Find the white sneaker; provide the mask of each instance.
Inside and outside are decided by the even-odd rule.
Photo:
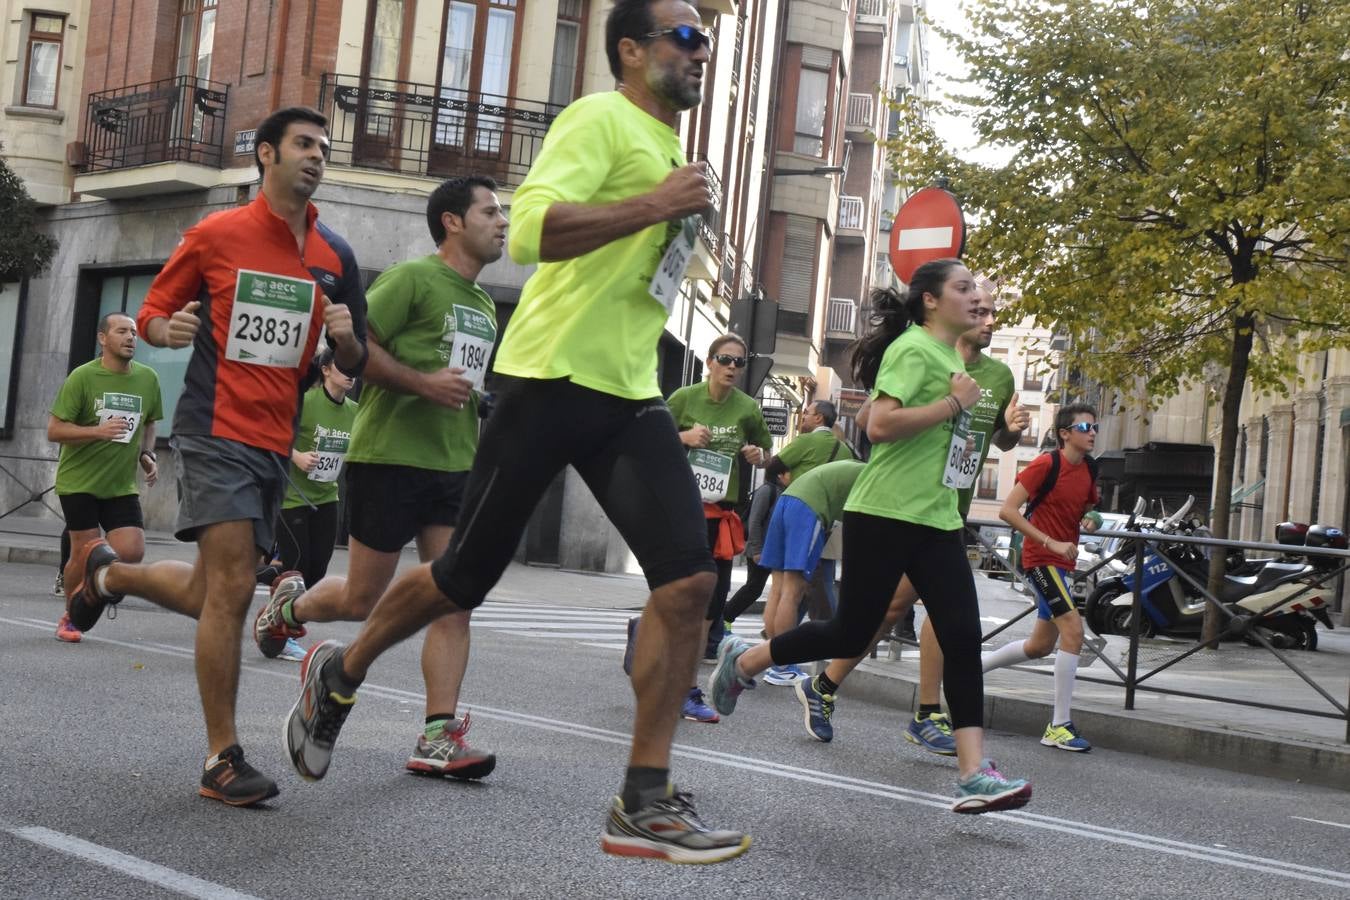
[[[805,673],[792,664],[784,666],[772,666],[763,673],[762,680],[769,684],[781,686],[793,686],[797,680],[805,677]]]

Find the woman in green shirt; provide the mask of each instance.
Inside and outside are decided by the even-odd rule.
[[[928,262],[914,271],[906,298],[885,290],[874,294],[873,331],[854,349],[854,377],[874,392],[867,432],[874,449],[844,508],[844,575],[838,611],[830,621],[807,623],[753,648],[732,635],[723,642],[710,684],[713,703],[721,715],[730,715],[740,691],[754,686],[754,676],[770,666],[856,656],[864,652],[882,621],[900,579],[907,574],[922,597],[940,598],[927,608],[945,656],[944,679],[956,739],[960,779],[952,810],[964,814],[1019,808],[1029,800],[1032,786],[1023,780],[1005,778],[983,755],[983,688],[980,655],[981,634],[974,580],[965,556],[953,466],[960,461],[968,439],[969,410],[980,400],[980,386],[967,374],[956,346],[959,336],[974,325],[977,296],[974,276],[956,259]],[[832,694],[831,685],[822,685],[821,693]]]

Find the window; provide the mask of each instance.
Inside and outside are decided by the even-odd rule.
[[[825,120],[830,85],[828,72],[815,69],[802,68],[798,91],[793,150],[801,154],[820,157],[824,155]]]
[[[405,0],[377,0],[368,9],[366,28],[367,55],[363,63],[362,80],[363,88],[376,91],[398,90],[405,11]],[[356,151],[361,162],[378,165],[387,159],[390,142],[395,139],[400,128],[400,104],[383,102],[377,104],[363,103],[358,112],[360,138]]]
[[[444,19],[445,26],[438,94],[444,100],[457,102],[464,110],[438,111],[433,139],[440,151],[477,157],[495,157],[504,150],[505,119],[479,108],[500,105],[512,92],[514,48],[516,43],[517,9],[524,0],[448,0]]]
[[[1023,431],[1019,442],[1019,446],[1034,447],[1038,445],[1039,435],[1040,407],[1032,405],[1024,406],[1030,417],[1027,427]]]
[[[579,60],[582,56],[582,25],[585,15],[583,0],[559,0],[548,102],[553,105],[564,106],[572,102],[579,92]]]
[[[57,100],[62,43],[65,22],[64,17],[47,14],[35,13],[31,15],[24,72],[23,106],[55,108]]]
[[[172,432],[172,423],[177,402],[182,393],[191,347],[173,349],[153,347],[142,338],[137,344],[135,360],[154,369],[159,377],[163,403],[164,419],[157,427],[157,436],[166,437]],[[156,273],[143,271],[135,273],[109,273],[102,276],[98,294],[98,319],[111,312],[122,312],[133,318],[137,315]],[[90,359],[99,354],[96,335],[90,334]]]
[[[978,480],[976,495],[979,500],[996,500],[998,496],[998,468],[997,464],[983,466]]]
[[[20,334],[26,296],[26,283],[0,283],[0,337],[0,361],[0,437],[12,438],[15,403],[17,398],[18,374],[17,362],[20,345]]]
[[[175,75],[193,77],[205,80],[210,79],[216,15],[217,0],[181,0],[178,30],[178,48]]]
[[[1023,390],[1041,391],[1044,386],[1044,373],[1043,368],[1044,354],[1029,354],[1026,358],[1026,365],[1023,382]]]
[[[801,216],[790,215],[786,217],[782,261],[780,269],[779,306],[777,325],[780,333],[804,335],[809,333],[811,302],[815,287],[816,262],[819,255],[817,244],[818,226],[816,220]]]

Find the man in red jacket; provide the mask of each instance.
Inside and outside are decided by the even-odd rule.
[[[154,347],[193,347],[173,426],[172,446],[177,454],[179,506],[177,538],[199,545],[194,565],[166,560],[149,565],[123,564],[104,540],[88,543],[71,563],[82,579],[68,594],[68,613],[76,628],[89,630],[106,607],[131,593],[197,619],[196,670],[207,731],[208,755],[201,779],[200,795],[240,807],[276,796],[277,784],[248,765],[236,740],[235,713],[242,628],[251,601],[257,559],[272,546],[298,404],[322,328],[343,374],[358,376],[366,359],[365,299],[355,258],[348,243],[317,221],[317,210],[308,200],[323,178],[328,148],[325,117],[312,110],[298,107],[273,112],[257,129],[255,155],[263,187],[251,204],[211,215],[188,230],[151,287],[136,321],[141,334]]]

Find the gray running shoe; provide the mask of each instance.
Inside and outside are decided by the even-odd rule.
[[[602,839],[602,849],[608,854],[658,859],[674,863],[703,864],[720,862],[739,856],[747,850],[751,842],[750,837],[740,832],[708,829],[696,814],[690,794],[674,790],[671,796],[657,800],[632,813],[626,811],[619,796],[613,800]]]
[[[258,611],[253,628],[253,636],[260,651],[266,658],[277,658],[286,647],[287,639],[306,636],[306,629],[302,626],[291,627],[287,624],[282,613],[284,604],[300,597],[305,591],[304,579],[297,571],[287,571],[273,581],[268,602]]]
[[[754,688],[756,683],[753,679],[745,679],[736,674],[736,663],[740,656],[749,649],[749,644],[737,636],[731,635],[724,638],[719,646],[717,662],[709,678],[709,696],[716,711],[726,717],[734,712],[738,696],[745,690]]]
[[[495,768],[495,755],[471,748],[466,738],[470,725],[470,715],[465,713],[456,728],[445,728],[440,737],[433,740],[420,735],[415,749],[406,764],[406,768],[414,773],[453,777],[459,779],[476,779],[488,776]]]
[[[334,744],[345,720],[356,700],[355,695],[344,696],[327,684],[323,675],[323,667],[343,648],[339,642],[330,640],[319,643],[311,648],[301,666],[302,693],[288,716],[285,735],[290,759],[298,774],[309,781],[323,779],[330,764]]]
[[[52,592],[53,596],[64,596],[65,592],[64,587],[64,571],[58,571]]]

